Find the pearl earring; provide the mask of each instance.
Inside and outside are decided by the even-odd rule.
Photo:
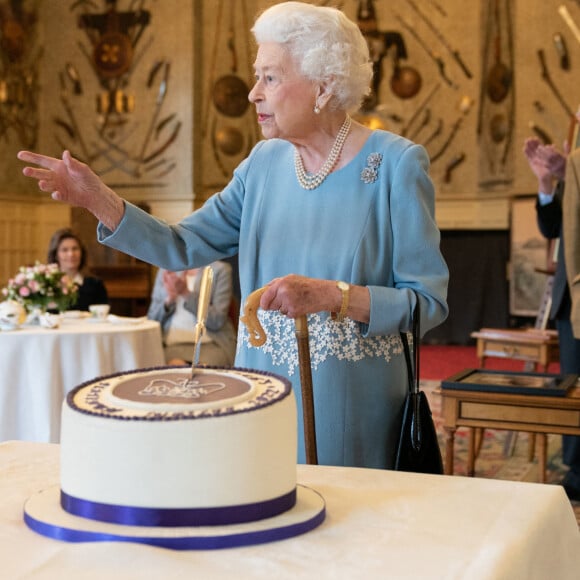
[[[315,103],[314,109],[314,113],[318,115],[318,113],[319,115],[321,110],[320,108],[317,103],[316,105]]]

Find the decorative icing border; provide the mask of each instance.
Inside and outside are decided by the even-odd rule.
[[[168,411],[160,412],[149,412],[139,415],[134,408],[129,410],[133,413],[130,417],[114,413],[128,412],[128,409],[109,405],[98,400],[98,394],[111,385],[107,381],[118,377],[171,369],[180,370],[187,367],[159,366],[120,372],[96,378],[82,383],[69,392],[66,397],[66,403],[71,410],[87,415],[107,419],[126,421],[167,421],[190,420],[227,416],[246,413],[265,408],[288,397],[292,392],[292,387],[290,381],[284,377],[271,372],[235,367],[226,367],[203,366],[204,370],[234,371],[243,374],[252,376],[247,378],[256,379],[256,375],[265,379],[277,379],[284,387],[281,391],[270,386],[252,400],[244,402],[245,408],[235,408],[230,406],[179,412]],[[91,405],[91,409],[79,407],[74,400],[78,392],[93,384],[93,390],[99,391],[90,403],[87,397],[86,403]]]

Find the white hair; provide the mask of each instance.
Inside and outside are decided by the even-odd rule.
[[[318,6],[296,1],[288,1],[270,7],[259,15],[252,29],[257,43],[274,42],[283,45],[297,64],[302,74],[311,81],[326,82],[331,88],[333,96],[331,103],[332,108],[350,111],[357,109],[365,96],[369,93],[373,72],[367,43],[358,26],[344,15],[339,9]]]

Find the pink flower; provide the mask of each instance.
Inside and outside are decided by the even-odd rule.
[[[13,278],[9,280],[7,287],[0,289],[0,296],[16,299],[25,304],[36,299],[50,302],[49,307],[64,308],[73,301],[78,291],[78,287],[67,275],[60,271],[58,264],[43,264],[36,262],[34,266],[22,266]]]

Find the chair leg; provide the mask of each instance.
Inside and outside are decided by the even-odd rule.
[[[536,434],[532,432],[528,433],[528,462],[532,462],[533,461],[535,456],[536,438]]]
[[[482,446],[484,438],[485,433],[485,429],[483,428],[475,428],[475,436],[474,457],[476,458],[479,456]]]
[[[538,479],[540,483],[546,483],[547,477],[547,435],[544,433],[537,433],[538,445],[538,459],[539,475]]]
[[[504,444],[504,457],[512,457],[517,443],[518,432],[514,431],[509,431],[506,436]],[[528,462],[532,462],[535,456],[536,442],[536,433],[528,433]]]
[[[517,441],[518,433],[517,431],[507,431],[506,438],[504,444],[504,448],[503,453],[505,457],[509,457],[513,456],[513,455]]]
[[[467,464],[466,468],[468,476],[473,477],[475,473],[475,453],[476,443],[475,441],[476,437],[475,433],[476,429],[472,427],[469,428],[468,445],[468,451]]]

